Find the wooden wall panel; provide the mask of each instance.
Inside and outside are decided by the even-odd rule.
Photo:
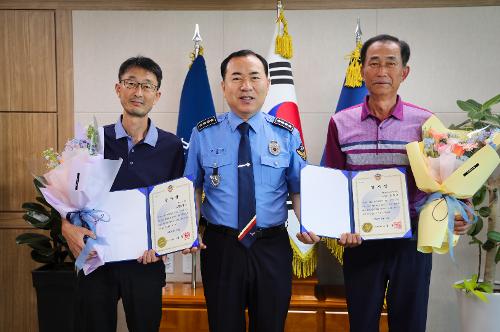
[[[31,260],[29,247],[20,246],[15,243],[16,236],[28,230],[4,229],[0,228],[0,241],[2,257],[0,263],[0,331],[5,332],[11,331],[34,332],[38,331],[37,322],[36,298],[34,289],[32,285],[31,271],[39,265]]]
[[[2,177],[0,181],[0,211],[4,212],[21,210],[21,203],[28,200],[33,200],[35,196],[35,192],[32,183],[32,172],[41,172],[45,170],[44,165],[44,161],[41,155],[42,151],[50,147],[56,148],[57,140],[57,121],[56,114],[48,113],[32,113],[28,114],[18,113],[0,113],[0,165],[0,173]]]
[[[15,11],[0,11],[0,35],[2,35],[0,53],[0,92],[0,111],[7,112],[56,112],[56,73],[55,50],[55,34],[54,13],[50,11],[27,11],[17,10]]]
[[[56,10],[55,14],[56,20],[56,52],[57,74],[57,109],[58,119],[57,123],[58,143],[58,148],[60,152],[63,148],[65,143],[73,136],[74,128],[74,121],[73,76],[72,18],[72,14],[70,10]]]

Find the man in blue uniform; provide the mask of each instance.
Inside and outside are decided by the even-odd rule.
[[[288,122],[260,112],[269,88],[268,65],[263,57],[249,50],[242,50],[231,54],[221,63],[222,87],[230,112],[201,121],[192,132],[185,175],[194,178],[198,206],[207,223],[203,236],[201,256],[201,269],[208,312],[210,332],[232,332],[245,331],[245,308],[248,308],[250,331],[283,332],[291,294],[292,264],[292,253],[285,225],[287,218],[286,200],[290,193],[295,212],[299,216],[300,197],[299,192],[300,169],[306,164],[306,155],[297,130]],[[201,204],[202,191],[205,195]]]
[[[124,111],[116,123],[104,127],[104,158],[117,160],[122,157],[123,162],[112,186],[112,191],[139,188],[157,184],[181,177],[184,165],[183,147],[179,138],[156,127],[147,115],[159,99],[161,94],[159,90],[162,78],[161,68],[151,59],[139,56],[127,60],[121,65],[118,75],[119,82],[114,87]],[[157,332],[159,328],[162,312],[162,288],[165,284],[165,269],[163,261],[156,256],[154,250],[149,250],[136,260],[107,263],[88,275],[80,271],[77,282],[75,331],[98,332],[115,332],[117,321],[117,302],[121,297],[126,316],[129,331]],[[73,225],[64,218],[62,224],[62,232],[75,258],[79,255],[84,246],[83,236],[96,237],[90,230]]]

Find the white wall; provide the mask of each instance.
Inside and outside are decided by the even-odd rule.
[[[465,8],[297,11],[286,11],[294,46],[293,70],[304,135],[310,162],[318,163],[322,152],[329,118],[336,105],[347,64],[345,57],[354,48],[354,33],[357,17],[361,17],[363,40],[379,33],[393,34],[409,42],[412,49],[410,76],[400,89],[400,93],[405,100],[432,110],[448,124],[460,122],[464,117],[456,106],[455,100],[472,98],[481,101],[500,93],[500,63],[497,58],[500,53],[500,7],[470,7]],[[249,48],[266,56],[274,28],[275,11],[77,11],[73,15],[75,110],[75,121],[86,125],[94,114],[101,123],[115,122],[122,109],[113,91],[119,65],[128,57],[140,54],[154,58],[163,69],[165,78],[161,89],[163,96],[151,114],[157,126],[175,133],[180,94],[189,63],[188,55],[193,49],[192,39],[195,22],[200,25],[211,87],[216,108],[220,113],[226,109],[220,90],[219,65],[225,56],[238,49]],[[476,267],[475,250],[463,239],[456,250],[457,264],[453,264],[448,256],[435,256],[429,310],[428,331],[458,331],[455,296],[451,287],[452,282],[473,273]],[[178,257],[175,268],[180,269]],[[174,279],[184,277],[176,273]]]

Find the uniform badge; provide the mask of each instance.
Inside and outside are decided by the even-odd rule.
[[[218,187],[220,183],[220,175],[218,173],[218,169],[216,166],[214,169],[213,167],[213,172],[210,176],[211,183],[213,187]]]
[[[268,148],[270,153],[275,156],[279,155],[280,151],[280,147],[278,142],[273,140],[269,142]]]
[[[305,161],[307,160],[307,156],[305,148],[302,143],[297,150],[296,148],[296,150],[297,154]]]

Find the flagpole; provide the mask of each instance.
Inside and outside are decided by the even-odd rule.
[[[193,61],[197,58],[200,53],[200,44],[202,40],[199,29],[199,25],[197,23],[195,26],[195,30],[194,35],[192,40],[194,41],[194,50],[193,54],[194,56]],[[192,253],[192,259],[191,280],[191,285],[192,289],[196,289],[196,274],[197,262],[197,253]]]

